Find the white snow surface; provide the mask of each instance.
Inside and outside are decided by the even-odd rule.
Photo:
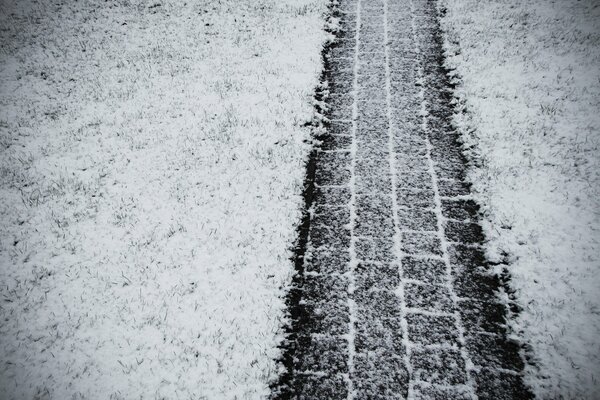
[[[523,310],[512,324],[513,331],[529,344],[536,364],[526,367],[526,380],[540,399],[600,398],[600,135],[600,4],[592,0],[504,0],[443,0],[442,5],[448,10],[442,21],[447,37],[448,62],[460,80],[458,91],[460,113],[455,120],[464,137],[466,146],[478,163],[470,172],[476,194],[485,208],[485,229],[489,239],[488,250],[493,259],[510,261],[512,284]]]
[[[0,399],[142,399],[263,398],[268,392],[268,383],[276,374],[286,287],[294,270],[289,259],[302,204],[301,191],[310,130],[301,126],[313,117],[312,97],[321,69],[320,51],[327,36],[323,29],[326,0],[194,0],[41,2],[35,0],[1,1],[0,19]]]

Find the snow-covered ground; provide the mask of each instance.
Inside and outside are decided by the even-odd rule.
[[[301,125],[312,118],[312,95],[321,69],[320,50],[326,37],[323,28],[326,0],[193,0],[48,2],[31,0],[13,0],[0,4],[0,399],[255,398],[265,396],[274,373],[283,309],[283,292],[293,270],[289,260],[301,203],[301,191],[309,130]]]
[[[468,114],[458,115],[456,120],[480,165],[472,170],[471,179],[484,208],[490,254],[499,260],[506,251],[517,297],[524,308],[513,326],[531,345],[538,367],[528,367],[526,380],[541,398],[600,398],[600,135],[600,4],[593,0],[505,0],[442,0],[447,12],[442,21],[448,36],[449,62],[462,80],[458,94]]]

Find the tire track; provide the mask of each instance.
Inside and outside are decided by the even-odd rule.
[[[282,361],[287,370],[273,386],[273,398],[330,399],[478,399],[526,399],[532,397],[520,379],[523,366],[519,344],[509,340],[506,329],[507,305],[502,300],[503,286],[484,256],[484,237],[478,221],[478,207],[471,197],[465,177],[466,165],[458,135],[452,128],[452,89],[443,62],[443,45],[435,0],[345,0],[333,11],[340,21],[338,39],[325,54],[326,104],[325,131],[309,162],[305,194],[307,213],[300,230],[300,238],[295,261],[297,272],[288,300],[291,319]]]

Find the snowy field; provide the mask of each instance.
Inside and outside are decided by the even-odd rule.
[[[326,0],[156,0],[74,1],[0,0],[0,399],[145,399],[260,398],[268,395],[268,383],[278,375],[276,363],[284,309],[283,296],[293,270],[289,259],[302,204],[300,195],[310,132],[303,125],[313,117],[312,94],[321,72],[320,49],[327,37],[323,29]],[[523,309],[512,328],[530,344],[535,365],[527,367],[527,382],[542,399],[600,398],[600,46],[600,7],[595,0],[440,0],[446,12],[442,22],[448,36],[449,65],[457,71],[459,104],[466,112],[455,117],[476,164],[469,177],[484,208],[490,258],[509,263],[517,298]]]
[[[447,12],[443,24],[448,34],[449,65],[455,68],[462,81],[459,87],[459,98],[469,114],[457,116],[456,120],[480,165],[472,170],[471,178],[482,203],[487,206],[485,216],[490,255],[498,261],[509,261],[516,295],[524,309],[513,326],[531,344],[537,367],[527,367],[527,381],[542,399],[600,399],[600,135],[600,3],[593,0],[564,0],[551,2],[543,0],[442,0]]]
[[[276,376],[276,359],[283,309],[283,292],[293,270],[289,259],[299,213],[309,130],[301,126],[312,118],[312,95],[321,70],[320,49],[326,38],[323,28],[326,0],[123,1],[68,1],[2,0],[0,6],[0,287],[0,399],[258,398],[268,393],[268,381]]]

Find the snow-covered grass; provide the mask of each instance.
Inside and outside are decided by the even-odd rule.
[[[255,398],[264,396],[276,371],[277,346],[284,306],[282,297],[293,270],[289,260],[301,203],[301,191],[309,132],[302,124],[312,118],[312,95],[321,69],[320,51],[326,35],[322,29],[326,0],[242,0],[72,1],[1,0],[0,19],[0,398],[20,399]]]
[[[527,380],[540,398],[600,398],[600,135],[600,4],[593,0],[504,0],[442,0],[447,12],[442,22],[448,38],[449,63],[461,80],[458,91],[461,106],[468,112],[457,115],[456,121],[473,156],[478,158],[479,165],[470,171],[475,190],[485,208],[485,228],[490,239],[489,252],[492,257],[509,261],[517,298],[524,309],[512,326],[531,346],[537,366],[527,366]]]

